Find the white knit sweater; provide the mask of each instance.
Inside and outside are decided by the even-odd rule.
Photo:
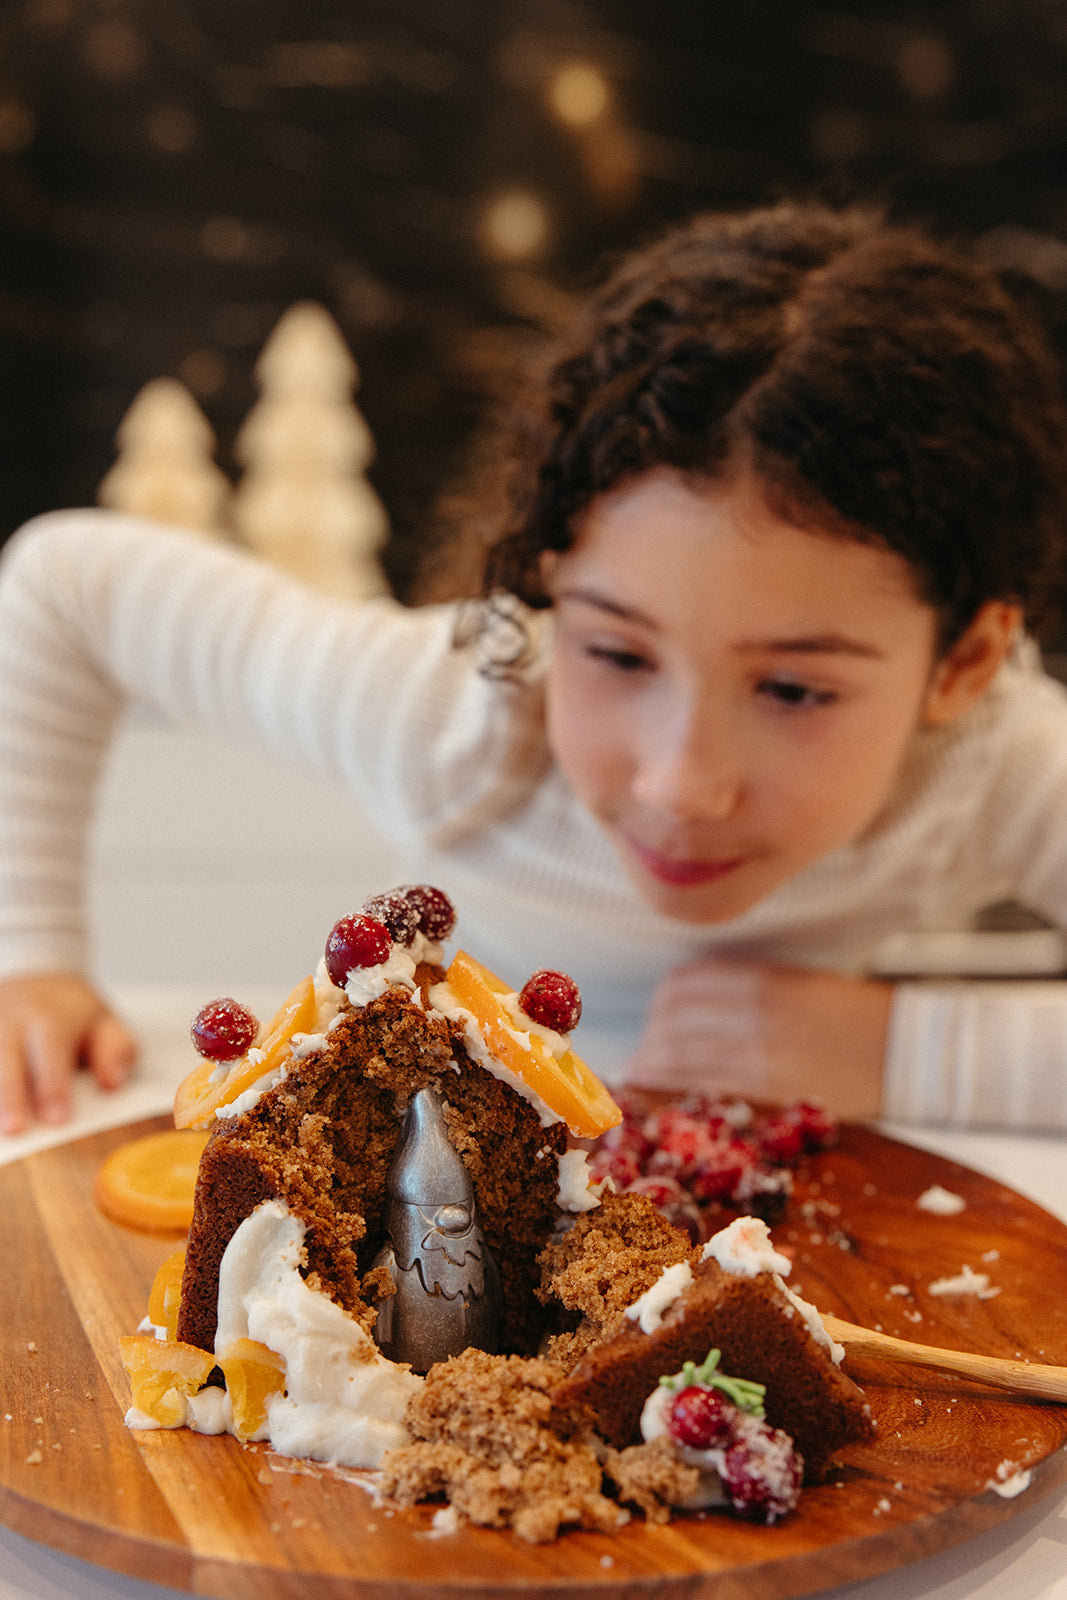
[[[572,972],[581,984],[588,1026],[633,1039],[654,985],[676,963],[711,952],[862,972],[892,933],[966,928],[978,908],[1009,895],[1067,925],[1067,694],[1032,666],[1012,662],[980,704],[958,724],[917,734],[892,801],[866,837],[824,858],[739,918],[702,929],[651,913],[628,883],[610,845],[553,767],[544,736],[539,670],[504,684],[481,675],[471,652],[453,648],[453,608],[406,609],[388,600],[355,605],[322,599],[239,553],[110,513],[60,512],[36,520],[8,543],[0,570],[0,973],[85,966],[83,859],[93,789],[117,712],[130,700],[266,745],[341,781],[403,853],[410,876],[440,882],[460,907],[465,941],[511,972],[549,964]],[[1067,1130],[1067,982],[902,984],[894,1001],[884,1113],[903,1119]]]

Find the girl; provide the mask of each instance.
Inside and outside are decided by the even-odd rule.
[[[70,1070],[82,1059],[106,1087],[127,1071],[133,1043],[85,979],[80,864],[91,791],[114,719],[127,698],[264,742],[338,777],[407,854],[411,877],[441,883],[462,910],[464,939],[510,973],[549,963],[578,977],[590,1022],[629,1038],[631,1079],[774,1098],[815,1094],[841,1113],[1067,1128],[1067,985],[891,985],[868,974],[887,935],[967,927],[982,906],[1010,894],[1057,923],[1067,915],[1067,696],[1042,674],[1024,637],[1059,598],[1067,429],[1055,371],[1037,336],[986,270],[865,212],[787,205],[740,217],[703,217],[624,262],[590,306],[509,440],[507,514],[487,555],[486,603],[457,649],[455,607],[329,603],[243,556],[103,512],[61,513],[36,521],[9,545],[0,588],[0,933],[0,1115],[7,1130],[65,1114]]]

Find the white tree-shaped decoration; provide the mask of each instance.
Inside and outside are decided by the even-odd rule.
[[[186,387],[175,378],[162,377],[152,380],[139,391],[117,429],[118,458],[97,489],[100,505],[210,534],[223,535],[227,504],[232,491],[229,480],[213,460],[215,437],[209,422]]]
[[[336,324],[325,309],[314,302],[299,302],[283,314],[264,347],[255,370],[261,396],[247,416],[236,441],[236,456],[245,469],[234,496],[233,521],[240,537],[259,554],[285,568],[309,584],[337,596],[364,598],[386,592],[387,587],[377,556],[389,530],[385,509],[364,474],[374,455],[373,438],[352,397],[359,371]]]

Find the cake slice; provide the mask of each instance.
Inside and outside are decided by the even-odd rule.
[[[712,1348],[719,1350],[722,1370],[764,1386],[767,1421],[792,1439],[803,1459],[805,1482],[819,1481],[834,1453],[848,1442],[869,1437],[874,1429],[863,1391],[839,1369],[844,1351],[829,1338],[815,1309],[799,1298],[783,1283],[792,1263],[772,1246],[765,1222],[744,1216],[713,1237],[693,1258],[665,1266],[654,1284],[618,1317],[609,1333],[588,1347],[560,1386],[559,1403],[588,1405],[599,1433],[618,1450],[639,1440],[642,1410],[662,1377],[704,1362]]]

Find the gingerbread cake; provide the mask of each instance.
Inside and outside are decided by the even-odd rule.
[[[595,1181],[588,1148],[622,1113],[569,1046],[581,999],[567,976],[541,970],[516,992],[461,950],[445,968],[441,941],[452,932],[453,910],[442,892],[422,884],[375,897],[332,929],[316,974],[302,981],[265,1029],[234,1000],[211,1002],[193,1023],[202,1062],[178,1088],[175,1122],[209,1129],[179,1285],[169,1262],[154,1286],[148,1330],[122,1342],[133,1391],[131,1427],[183,1427],[268,1441],[282,1453],[380,1470],[383,1490],[403,1502],[444,1495],[458,1514],[542,1540],[568,1525],[613,1528],[633,1505],[652,1518],[700,1502],[733,1471],[719,1442],[696,1451],[659,1420],[644,1438],[642,1416],[664,1377],[702,1362],[695,1389],[732,1408],[728,1432],[766,1521],[787,1512],[801,1470],[790,1432],[814,1476],[841,1442],[870,1430],[863,1399],[810,1330],[818,1321],[782,1284],[783,1258],[757,1272],[723,1263],[720,1234],[701,1249],[644,1195]],[[737,1404],[737,1380],[709,1376],[721,1352],[722,1370],[767,1390],[767,1410]],[[747,1489],[733,1487],[734,1506],[756,1506]]]

